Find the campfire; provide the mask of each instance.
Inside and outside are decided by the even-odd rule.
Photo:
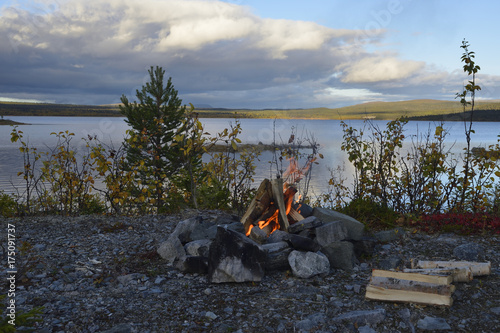
[[[292,207],[297,189],[292,186],[283,185],[283,180],[279,178],[271,181],[264,179],[260,185],[255,196],[248,208],[241,221],[245,228],[246,235],[250,236],[252,229],[256,227],[262,230],[269,236],[273,231],[280,229],[284,231],[288,230],[289,225],[304,219],[300,213]]]
[[[264,179],[260,185],[256,194],[243,217],[241,221],[244,225],[247,237],[252,234],[252,230],[256,227],[264,232],[268,236],[276,230],[288,231],[288,226],[304,219],[300,212],[300,205],[296,205],[295,196],[297,193],[296,185],[302,178],[306,176],[315,158],[311,158],[303,168],[299,168],[297,160],[293,158],[289,158],[289,166],[283,174],[283,178],[279,178],[271,180]]]

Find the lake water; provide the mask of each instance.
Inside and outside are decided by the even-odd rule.
[[[315,165],[312,170],[311,191],[317,195],[325,191],[330,177],[329,169],[345,163],[346,169],[345,175],[349,177],[352,173],[352,168],[347,160],[347,154],[341,150],[343,132],[339,120],[244,119],[240,119],[243,131],[240,137],[243,143],[272,143],[274,138],[277,143],[287,142],[291,132],[291,127],[295,128],[296,137],[305,138],[312,135],[320,145],[320,152],[325,159],[318,159],[319,165]],[[84,148],[84,142],[78,139],[95,135],[105,143],[112,143],[117,147],[122,141],[126,134],[128,127],[123,118],[73,117],[8,117],[8,119],[29,124],[19,126],[30,146],[35,146],[40,150],[47,151],[56,144],[56,139],[50,132],[70,131],[76,134],[73,142],[77,148]],[[19,143],[11,143],[10,138],[11,126],[0,126],[0,190],[10,193],[14,191],[13,184],[20,183],[16,173],[23,170],[23,155],[18,151]],[[473,146],[486,146],[496,143],[498,134],[500,134],[499,123],[483,122],[474,123]],[[465,146],[464,125],[460,122],[447,122],[444,127],[450,132],[447,139],[453,153],[460,154]],[[275,169],[271,170],[269,162],[273,157],[271,152],[264,152],[257,163],[255,182],[256,187],[263,178],[268,178],[275,175]],[[430,125],[433,129],[437,125],[432,122],[421,121],[409,122],[405,127],[406,143],[411,143],[410,136],[426,132]],[[206,131],[213,134],[235,123],[235,119],[201,119]],[[360,130],[363,126],[363,120],[348,120],[348,124]],[[388,121],[374,121],[382,130]]]

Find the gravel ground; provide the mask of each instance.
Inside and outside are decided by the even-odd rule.
[[[16,311],[20,312],[39,306],[43,307],[42,321],[37,324],[36,332],[295,332],[418,332],[441,329],[456,332],[500,332],[500,237],[492,235],[476,236],[459,236],[452,234],[428,235],[417,233],[401,233],[397,239],[378,244],[372,256],[360,259],[360,264],[351,272],[333,270],[327,275],[304,279],[295,278],[289,271],[267,273],[261,283],[209,284],[205,275],[185,274],[166,264],[155,251],[173,230],[177,222],[194,214],[201,214],[204,219],[215,219],[224,213],[215,211],[199,212],[190,211],[181,216],[150,216],[133,218],[119,217],[85,216],[72,218],[50,216],[1,220],[2,267],[8,267],[7,258],[8,243],[7,224],[15,224],[16,247],[23,249],[16,254]],[[364,300],[364,293],[372,270],[395,261],[409,267],[410,259],[441,260],[453,260],[457,245],[472,244],[480,247],[479,258],[492,262],[492,275],[457,285],[452,307],[438,307]]]

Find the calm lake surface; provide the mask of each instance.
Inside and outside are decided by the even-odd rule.
[[[345,176],[349,178],[352,174],[352,168],[347,159],[346,153],[341,150],[343,132],[339,120],[242,119],[240,119],[243,131],[240,137],[243,143],[272,143],[274,137],[277,143],[288,142],[292,127],[295,128],[296,137],[304,138],[313,136],[320,145],[320,152],[325,159],[318,159],[319,164],[313,167],[310,193],[317,196],[326,190],[330,174],[329,168],[334,168],[345,163]],[[118,147],[125,136],[128,127],[123,118],[75,117],[7,117],[12,120],[29,124],[31,125],[20,125],[19,129],[24,132],[24,140],[42,151],[49,151],[55,144],[57,140],[51,132],[69,131],[76,134],[72,142],[79,151],[83,151],[85,144],[80,138],[96,135],[101,141]],[[16,174],[23,169],[23,157],[19,150],[19,143],[11,143],[10,138],[11,126],[0,126],[0,189],[11,194],[14,190],[13,184],[18,184],[20,180]],[[476,132],[472,138],[472,146],[486,146],[497,143],[497,137],[500,133],[499,123],[485,122],[476,122],[473,127]],[[444,127],[450,132],[447,138],[448,146],[454,154],[460,154],[465,146],[464,125],[460,122],[447,122]],[[270,167],[272,152],[264,152],[257,163],[257,173],[255,179],[255,187],[264,178],[274,177],[276,171]],[[433,122],[419,121],[408,123],[405,127],[406,145],[411,144],[411,137],[421,133],[426,133],[430,125],[433,130],[437,124]],[[206,131],[213,135],[234,123],[235,119],[201,119]],[[363,126],[363,120],[350,120],[346,123],[360,130]],[[373,121],[381,129],[385,129],[386,121]]]

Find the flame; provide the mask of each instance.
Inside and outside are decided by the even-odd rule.
[[[259,221],[256,225],[250,225],[246,233],[247,236],[249,236],[253,227],[257,226],[261,229],[266,231],[268,235],[269,235],[276,230],[280,229],[279,216],[279,209],[276,209],[272,215],[264,220]],[[285,210],[286,216],[290,213],[292,206],[294,196],[297,191],[294,187],[288,187],[283,195],[284,195]],[[269,209],[267,212],[270,213]],[[271,207],[273,204],[271,202]]]

